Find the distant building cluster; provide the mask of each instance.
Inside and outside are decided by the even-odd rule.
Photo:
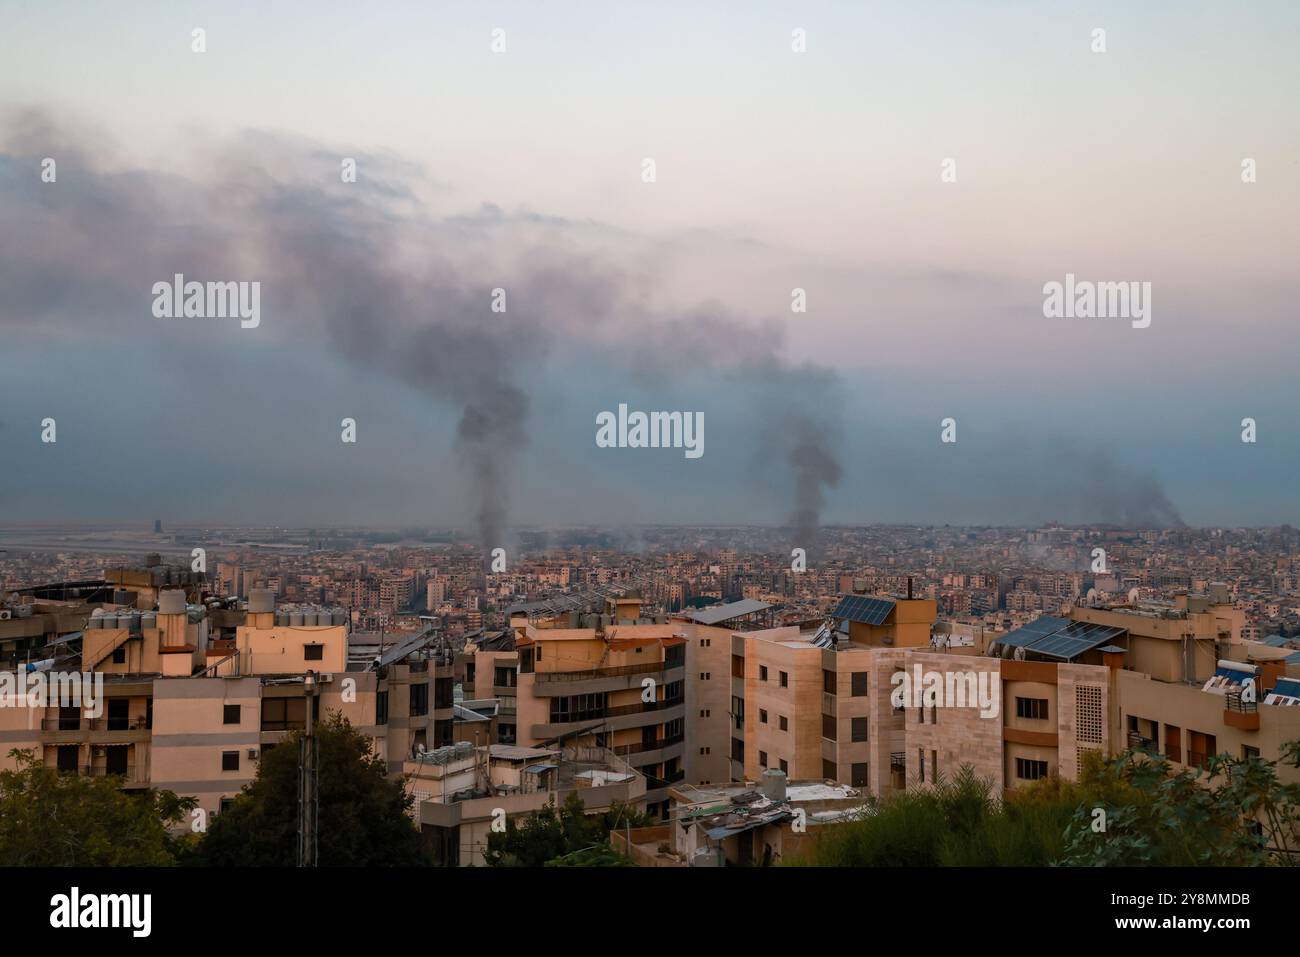
[[[1284,742],[1300,738],[1300,543],[1294,530],[925,529],[828,529],[806,572],[791,570],[768,530],[652,530],[637,543],[555,541],[511,558],[507,571],[487,571],[480,551],[458,543],[378,542],[309,534],[306,540],[208,541],[209,566],[163,562],[161,555],[12,547],[1,558],[0,667],[14,676],[79,672],[103,676],[104,700],[96,716],[65,702],[0,709],[4,753],[23,747],[67,773],[121,776],[123,788],[164,787],[193,797],[217,815],[254,776],[261,756],[305,725],[311,702],[347,717],[415,797],[413,815],[446,866],[481,864],[494,827],[577,792],[590,812],[630,804],[658,822],[613,835],[615,847],[647,867],[769,862],[798,852],[820,826],[872,813],[876,802],[900,791],[930,787],[967,766],[1005,794],[1047,777],[1076,778],[1087,758],[1135,748],[1158,752],[1176,764],[1204,768],[1215,754],[1276,759]],[[199,537],[177,526],[171,543],[186,551]]]

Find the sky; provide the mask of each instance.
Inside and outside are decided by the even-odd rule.
[[[464,525],[496,538],[505,526],[622,523],[791,523],[810,508],[821,522],[1267,524],[1300,521],[1297,356],[1300,214],[1300,8],[1292,3],[594,3],[0,3],[0,520]],[[155,319],[150,288],[178,271],[196,280],[262,282],[262,322]],[[595,415],[618,407],[703,413],[706,454],[595,446]],[[1086,280],[1151,282],[1152,321],[1045,318],[1042,286],[1069,273]],[[357,420],[357,443],[339,441],[343,418]],[[357,182],[340,181],[342,158],[357,159]],[[506,289],[507,313],[490,311],[492,289]],[[57,442],[40,441],[44,418],[57,420]],[[1257,421],[1257,442],[1240,441],[1245,417]],[[44,158],[57,160],[57,181],[41,181]],[[952,418],[957,441],[941,443],[941,420]],[[791,311],[793,289],[805,290],[807,311]],[[205,29],[206,52],[192,51],[193,29]]]

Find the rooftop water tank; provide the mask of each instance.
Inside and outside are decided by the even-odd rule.
[[[181,590],[164,590],[159,593],[158,602],[158,613],[163,615],[182,614],[186,612],[186,600],[185,593]]]
[[[275,608],[275,599],[274,592],[269,589],[252,589],[249,594],[248,605],[248,612],[255,614],[273,612]]]
[[[786,794],[786,775],[782,770],[769,768],[761,774],[760,787],[763,795],[773,802],[785,800]]]

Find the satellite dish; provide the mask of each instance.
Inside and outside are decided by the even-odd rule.
[[[1086,600],[1089,604],[1094,604],[1098,594],[1096,588],[1090,588],[1087,593]]]
[[[1014,650],[1013,655],[1013,659],[1019,661],[1025,660],[1025,650],[1023,646],[1017,646]]]
[[[1135,587],[1128,592],[1128,601],[1135,604],[1138,602],[1140,595],[1139,589]]]

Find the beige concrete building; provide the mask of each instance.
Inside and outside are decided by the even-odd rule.
[[[640,617],[640,598],[631,595],[609,600],[604,614],[541,619],[516,616],[509,622],[514,644],[493,640],[478,648],[467,644],[466,677],[472,673],[476,697],[514,695],[515,739],[519,746],[542,747],[576,746],[605,749],[624,760],[646,779],[645,802],[650,813],[667,814],[667,786],[683,779],[686,638],[679,623]]]
[[[505,822],[540,810],[550,802],[558,809],[574,792],[582,799],[585,813],[604,813],[617,803],[640,809],[645,803],[646,779],[624,760],[607,749],[577,745],[558,748],[537,748],[497,744],[477,748],[463,744],[418,756],[403,767],[408,789],[414,796],[416,820],[431,842],[436,863],[441,866],[482,866],[491,831],[504,829]]]
[[[452,657],[429,634],[402,644],[377,657],[370,648],[350,647],[345,617],[330,610],[277,610],[270,592],[254,590],[245,608],[224,600],[201,600],[198,586],[166,587],[183,577],[174,570],[151,568],[111,572],[110,587],[93,595],[128,600],[132,603],[30,601],[23,637],[41,636],[40,646],[25,650],[20,668],[24,681],[83,674],[102,684],[102,700],[89,712],[89,700],[8,701],[0,710],[0,767],[12,767],[11,749],[30,749],[47,764],[72,773],[120,776],[123,788],[161,787],[198,799],[200,807],[215,814],[254,778],[260,756],[306,725],[308,692],[317,697],[317,715],[338,711],[367,737],[395,775],[420,750],[451,745],[454,732]]]

